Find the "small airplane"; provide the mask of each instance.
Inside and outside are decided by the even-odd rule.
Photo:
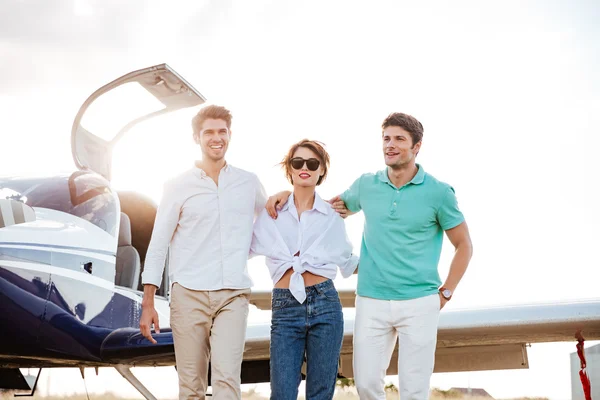
[[[45,177],[0,177],[0,388],[35,392],[38,377],[27,381],[19,369],[68,367],[83,368],[113,367],[147,399],[156,399],[129,369],[134,366],[174,366],[175,362],[172,332],[169,328],[169,290],[168,257],[162,283],[156,297],[156,306],[161,322],[161,332],[152,334],[158,344],[151,343],[138,332],[142,298],[141,274],[156,215],[156,204],[143,195],[115,190],[111,185],[112,165],[112,149],[131,128],[142,121],[204,103],[205,98],[165,63],[129,73],[100,88],[87,99],[76,115],[72,130],[71,148],[76,170],[71,173]],[[440,317],[435,372],[528,368],[527,345],[531,343],[573,341],[582,334],[589,340],[600,340],[600,299],[588,301],[515,306],[443,312]],[[124,88],[137,91],[159,102],[159,109],[132,116],[115,131],[92,132],[86,128],[86,114],[105,94],[122,92]],[[253,322],[250,316],[242,372],[242,383],[268,382],[270,326],[264,322]],[[339,364],[339,377],[352,377],[352,341],[354,317],[354,291],[340,290],[345,316],[345,334]],[[253,291],[251,303],[259,309],[270,310],[270,291]],[[392,355],[388,374],[397,374],[396,355]],[[112,115],[103,115],[104,120],[112,121]]]

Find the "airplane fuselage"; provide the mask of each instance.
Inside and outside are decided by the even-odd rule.
[[[118,224],[110,221],[118,218],[120,207],[117,197],[111,191],[109,185],[86,187],[81,180],[89,178],[88,183],[103,179],[92,173],[87,178],[77,172],[77,177],[92,195],[82,191],[83,201],[68,204],[56,202],[56,199],[73,199],[72,194],[59,192],[73,189],[74,175],[33,180],[6,179],[0,182],[0,187],[20,189],[20,193],[27,193],[27,202],[35,206],[36,220],[4,227],[0,231],[0,336],[0,368],[97,365],[119,362],[119,356],[107,346],[114,335],[129,335],[130,340],[143,340],[138,336],[142,294],[138,289],[115,285]],[[157,295],[156,304],[164,328],[168,327],[168,303],[166,298]],[[130,359],[132,355],[123,353],[123,361]],[[81,212],[81,217],[72,210],[78,207]],[[161,360],[153,360],[152,365],[159,365]],[[53,190],[39,190],[45,186]],[[166,364],[173,364],[173,357]]]

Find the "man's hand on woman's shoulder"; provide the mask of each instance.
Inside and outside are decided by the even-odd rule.
[[[343,218],[347,218],[346,217],[354,214],[354,213],[347,209],[347,208],[343,200],[342,200],[340,195],[334,197],[328,201],[332,206],[335,211]]]
[[[277,217],[278,213],[281,209],[286,203],[291,193],[290,191],[282,191],[272,196],[270,196],[265,206],[265,208],[270,216],[274,219],[278,218]]]

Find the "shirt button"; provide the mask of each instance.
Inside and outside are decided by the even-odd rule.
[[[394,201],[393,206],[396,206],[396,202],[395,203]]]

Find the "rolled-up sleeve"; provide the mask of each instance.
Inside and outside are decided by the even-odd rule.
[[[182,202],[177,197],[176,189],[168,183],[163,186],[163,195],[158,208],[153,230],[145,261],[142,277],[142,284],[151,284],[159,288],[162,280],[162,275],[164,270],[166,257],[171,240],[178,225]]]
[[[329,254],[330,260],[331,262],[339,267],[341,275],[345,278],[350,277],[356,269],[359,261],[359,257],[353,254],[353,247],[350,241],[345,228],[345,221],[338,215],[336,214],[331,217],[334,219],[326,236],[327,249],[325,254]]]
[[[263,243],[265,234],[269,234],[269,230],[265,226],[267,221],[265,218],[266,214],[266,210],[259,213],[254,223],[253,229],[253,233],[251,243],[249,250],[249,258],[253,258],[257,256],[264,256],[266,252],[265,247]]]
[[[255,193],[255,216],[258,216],[265,207],[268,199],[266,191],[259,178],[255,176],[256,180]]]

